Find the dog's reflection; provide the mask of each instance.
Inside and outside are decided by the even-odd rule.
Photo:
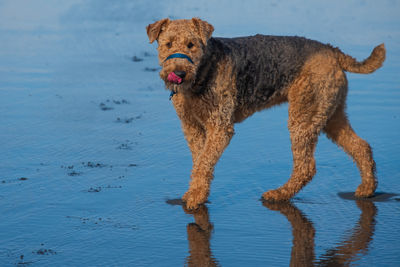
[[[315,229],[312,222],[294,205],[290,202],[280,203],[272,203],[264,202],[263,205],[269,209],[274,211],[278,211],[285,216],[292,226],[293,244],[291,254],[290,266],[349,266],[353,262],[359,259],[357,256],[367,253],[368,247],[372,239],[374,232],[377,209],[372,201],[364,200],[356,200],[356,204],[361,211],[360,218],[350,233],[336,247],[326,251],[324,254],[317,259],[315,255],[314,243]],[[188,210],[183,206],[185,213],[193,215],[195,222],[187,224],[187,237],[189,244],[189,255],[186,260],[186,266],[219,266],[218,262],[213,255],[210,246],[210,240],[213,230],[213,225],[209,219],[208,209],[205,205],[201,205],[197,210]]]
[[[187,236],[189,244],[189,255],[186,262],[188,266],[218,266],[217,260],[213,257],[210,246],[210,239],[212,234],[213,228],[212,222],[210,224],[208,209],[205,205],[200,205],[199,208],[194,211],[188,210],[185,208],[182,209],[188,214],[192,214],[196,223],[189,223],[187,226]]]
[[[265,202],[262,204],[269,209],[278,211],[286,217],[292,226],[293,242],[290,266],[349,266],[353,261],[358,260],[357,255],[366,253],[374,232],[375,224],[375,218],[377,211],[376,207],[372,201],[364,200],[357,200],[356,203],[361,212],[359,220],[348,236],[336,247],[328,251],[318,259],[315,258],[314,245],[314,240],[315,230],[311,221],[310,222],[299,209],[290,202],[284,203],[271,203]]]

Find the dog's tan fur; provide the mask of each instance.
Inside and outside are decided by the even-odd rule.
[[[192,153],[193,166],[189,190],[182,196],[188,209],[194,209],[207,200],[215,165],[234,134],[234,123],[242,121],[257,111],[285,102],[289,102],[289,117],[288,126],[290,133],[293,156],[293,172],[287,183],[277,189],[263,193],[264,200],[278,201],[288,200],[298,192],[310,181],[316,172],[314,156],[318,135],[323,132],[354,159],[361,173],[362,182],[355,192],[357,197],[369,197],[373,195],[377,185],[375,174],[375,163],[372,157],[372,151],[368,143],[356,135],[350,125],[345,111],[348,86],[345,71],[361,73],[371,73],[381,66],[385,58],[385,49],[383,44],[375,48],[370,57],[361,63],[336,48],[303,38],[259,36],[233,39],[211,38],[214,26],[197,18],[189,20],[175,20],[163,19],[147,26],[147,33],[151,42],[158,41],[158,52],[159,62],[162,67],[160,74],[168,89],[177,93],[171,99],[182,124],[183,132]],[[250,44],[264,45],[267,41],[275,42],[273,49],[280,49],[279,46],[286,45],[284,52],[296,58],[297,70],[285,69],[279,65],[270,68],[271,74],[263,69],[252,68],[252,63],[246,58],[255,52],[251,49],[242,55],[243,49],[237,46]],[[278,80],[279,87],[262,90],[256,86],[252,88],[249,84],[261,78],[249,79],[269,74],[269,80]],[[173,84],[167,79],[168,74],[175,71],[185,71],[186,75],[183,84]],[[165,59],[174,52],[189,55],[194,64],[183,58]],[[268,54],[261,54],[257,59],[259,66],[270,65]],[[249,70],[243,74],[243,68],[246,64]],[[303,54],[295,54],[301,50]]]

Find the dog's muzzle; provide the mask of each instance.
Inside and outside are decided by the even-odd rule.
[[[185,76],[186,76],[186,72],[182,71],[177,71],[169,73],[168,78],[167,76],[168,81],[176,84],[180,84],[182,83]]]
[[[176,84],[180,84],[182,83],[185,76],[186,76],[186,72],[182,71],[176,71],[169,73],[169,74],[167,78],[168,81],[173,83]],[[188,55],[180,53],[175,53],[170,55],[163,61],[165,62],[170,59],[177,58],[182,58],[187,60],[192,64],[194,64],[193,61]]]

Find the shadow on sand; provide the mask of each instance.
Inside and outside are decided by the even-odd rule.
[[[263,202],[263,206],[273,211],[278,211],[285,216],[291,225],[293,237],[291,255],[290,266],[348,266],[353,262],[360,259],[360,257],[368,252],[368,248],[373,238],[375,228],[377,211],[374,201],[389,201],[397,194],[383,193],[377,193],[374,198],[361,200],[353,198],[354,193],[347,193],[338,193],[341,198],[349,200],[354,200],[361,213],[358,221],[349,233],[343,237],[341,242],[336,246],[328,250],[320,257],[316,258],[315,253],[315,244],[314,239],[315,233],[315,229],[311,220],[291,202],[275,203]],[[203,205],[195,211],[187,210],[180,199],[173,199],[165,201],[171,205],[181,205],[185,213],[193,215],[195,222],[187,224],[187,237],[189,244],[189,255],[186,260],[186,265],[191,266],[219,266],[218,262],[213,255],[210,246],[210,241],[213,229],[213,225],[210,221],[207,205]]]

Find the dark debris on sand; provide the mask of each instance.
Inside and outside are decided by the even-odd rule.
[[[133,62],[139,62],[143,61],[143,59],[136,56],[133,56],[132,59]]]
[[[44,249],[42,248],[38,250],[32,252],[33,254],[42,255],[56,255],[57,253],[57,252],[51,249]]]
[[[126,124],[130,123],[134,121],[142,118],[142,114],[134,117],[127,118],[123,118],[117,117],[116,122],[119,123],[126,123]]]

